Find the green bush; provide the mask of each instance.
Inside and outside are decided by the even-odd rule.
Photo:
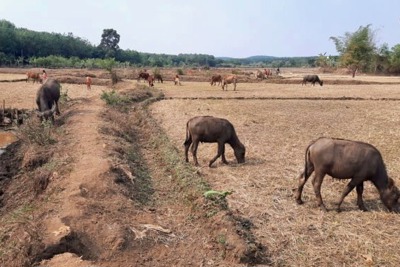
[[[114,106],[114,107],[119,106],[120,106],[131,103],[131,100],[127,97],[119,94],[114,90],[113,90],[110,92],[103,91],[100,98],[105,101],[107,105]]]
[[[177,69],[177,74],[180,75],[184,75],[184,71],[181,69]]]

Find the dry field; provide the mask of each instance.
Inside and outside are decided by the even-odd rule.
[[[218,162],[215,168],[208,168],[208,162],[216,153],[216,145],[200,144],[198,154],[200,165],[199,170],[215,190],[235,190],[227,199],[232,210],[254,222],[256,238],[268,247],[274,266],[400,266],[400,237],[397,231],[400,221],[400,215],[386,212],[374,187],[368,182],[363,196],[370,212],[362,212],[357,209],[355,191],[348,195],[343,206],[343,213],[332,211],[340,195],[348,181],[337,181],[327,176],[322,186],[322,195],[329,212],[324,213],[317,208],[310,180],[305,186],[304,195],[305,204],[299,207],[294,200],[294,191],[297,186],[297,177],[304,165],[304,151],[309,142],[321,136],[336,137],[363,141],[373,144],[381,151],[389,173],[400,187],[400,161],[399,157],[400,135],[399,127],[400,115],[400,88],[399,84],[367,85],[312,86],[265,84],[238,84],[238,91],[224,91],[208,84],[187,82],[181,87],[166,85],[161,86],[167,99],[152,105],[151,111],[174,143],[183,153],[183,142],[185,138],[185,123],[189,118],[199,115],[211,115],[226,118],[234,124],[239,137],[247,149],[247,163],[240,166],[234,163],[234,157],[231,149],[227,146],[227,159],[232,163],[227,167]],[[339,100],[342,96],[361,100]],[[392,100],[369,100],[391,98]],[[367,77],[372,82],[374,77]]]
[[[299,81],[304,74],[317,73],[316,69],[282,69],[281,83],[266,81],[257,82],[248,74],[255,73],[252,69],[241,70],[240,79],[251,81],[238,83],[236,92],[230,84],[227,92],[206,82],[212,73],[233,73],[231,69],[218,70],[186,70],[182,78],[182,86],[176,86],[168,79],[163,83],[155,83],[155,87],[164,93],[166,99],[149,105],[150,112],[165,131],[184,159],[183,148],[186,121],[195,115],[211,115],[226,118],[234,124],[239,137],[246,147],[246,163],[242,165],[235,164],[232,150],[227,146],[228,167],[218,160],[213,168],[208,168],[208,162],[216,153],[216,144],[199,144],[198,155],[200,166],[197,170],[215,190],[234,190],[227,198],[231,213],[250,219],[256,240],[266,246],[273,266],[400,266],[400,237],[397,231],[400,224],[400,215],[388,213],[382,204],[375,188],[369,183],[365,186],[364,199],[369,212],[362,212],[357,209],[355,191],[345,198],[341,214],[333,210],[340,195],[348,181],[338,181],[326,176],[322,189],[322,195],[329,212],[324,213],[318,209],[310,181],[306,184],[303,194],[304,205],[296,205],[294,198],[298,175],[304,167],[304,152],[309,142],[321,136],[339,137],[371,143],[381,151],[389,173],[400,187],[399,129],[400,111],[400,77],[358,76],[354,79],[342,74],[318,74],[326,83],[322,86],[301,86]],[[62,88],[74,102],[65,124],[59,128],[62,133],[60,144],[64,151],[58,157],[72,157],[74,163],[67,167],[69,173],[51,181],[50,188],[63,188],[56,196],[61,201],[52,203],[44,202],[42,208],[46,213],[39,225],[48,225],[51,218],[68,218],[68,226],[78,233],[86,233],[94,245],[99,243],[98,252],[93,248],[93,257],[82,258],[97,260],[96,266],[129,266],[135,262],[140,266],[217,266],[245,266],[223,260],[213,245],[207,232],[226,231],[223,225],[218,230],[200,226],[202,221],[189,224],[187,220],[178,218],[180,214],[175,208],[183,203],[162,202],[153,210],[136,210],[132,203],[120,195],[114,184],[103,178],[109,174],[110,148],[117,145],[111,137],[106,137],[98,130],[107,125],[113,125],[115,121],[104,122],[105,104],[98,98],[102,91],[111,89],[103,85],[110,79],[104,71],[72,70],[47,70],[49,76],[62,80]],[[117,243],[126,237],[126,232],[122,231],[110,234],[110,225],[121,227],[150,222],[173,230],[175,234],[185,233],[178,242],[148,248],[132,241],[132,250],[122,250]],[[7,107],[36,109],[35,96],[39,85],[25,82],[0,82],[0,101],[5,100]],[[155,181],[157,176],[164,185],[157,194],[162,201],[174,188],[168,184],[171,179],[164,167],[158,164],[150,145],[144,148]],[[135,87],[137,70],[117,70],[124,81],[124,90]],[[25,69],[0,70],[0,80],[16,80],[25,78]],[[87,73],[97,76],[90,92],[81,81]],[[81,262],[82,255],[78,254],[75,265],[66,262],[49,266],[89,266],[86,262]],[[82,185],[89,190],[89,196],[77,194]],[[176,70],[162,70],[164,77],[172,77]],[[345,81],[340,84],[332,84],[335,80]],[[355,85],[354,80],[364,84]],[[106,212],[97,212],[96,207]]]

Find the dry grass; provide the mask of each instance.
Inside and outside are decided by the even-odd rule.
[[[399,101],[312,100],[300,99],[277,100],[265,99],[216,99],[173,99],[159,102],[150,107],[154,116],[165,129],[174,144],[183,152],[183,143],[185,136],[185,124],[188,119],[197,115],[212,115],[226,118],[234,124],[240,138],[247,148],[247,163],[241,166],[233,163],[234,157],[231,149],[227,146],[227,158],[231,163],[228,167],[218,163],[216,168],[208,168],[207,163],[216,153],[216,144],[200,144],[198,152],[200,166],[199,170],[215,190],[235,190],[233,194],[227,197],[231,209],[248,218],[256,225],[254,232],[258,240],[268,247],[272,255],[273,265],[279,266],[398,266],[400,262],[400,237],[396,231],[400,222],[400,215],[386,212],[374,187],[367,182],[364,195],[366,205],[370,212],[361,212],[357,209],[355,191],[344,200],[342,213],[331,212],[323,213],[317,208],[314,194],[310,182],[306,184],[303,197],[306,203],[300,207],[294,200],[294,191],[297,187],[297,177],[304,164],[304,150],[310,141],[320,136],[330,136],[363,141],[373,144],[381,151],[390,174],[400,186],[400,161],[397,149],[400,145],[400,133],[398,129],[400,114]],[[371,86],[367,85],[358,86],[304,87],[292,85],[239,84],[239,92],[223,92],[216,88],[204,83],[187,83],[179,88],[163,84],[166,96],[177,98],[221,96],[260,96],[285,98],[302,97],[334,97],[348,96],[366,98],[400,98],[400,94],[394,85]],[[323,198],[328,209],[333,209],[340,195],[348,181],[339,181],[326,177],[322,187]]]

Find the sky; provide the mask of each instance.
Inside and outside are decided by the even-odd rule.
[[[67,34],[71,32],[95,45],[99,45],[103,29],[115,29],[120,35],[120,48],[134,50],[141,52],[170,54],[191,53],[241,58],[257,55],[264,55],[280,57],[315,56],[321,54],[338,55],[330,36],[341,37],[347,32],[353,33],[360,27],[370,24],[375,33],[375,41],[378,46],[386,42],[390,48],[400,43],[400,0],[224,0],[71,0],[67,1],[49,0],[0,0],[0,18],[12,22],[16,27],[39,31]]]

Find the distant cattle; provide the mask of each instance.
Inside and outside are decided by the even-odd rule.
[[[256,75],[256,79],[258,80],[259,79],[263,80],[267,77],[265,77],[265,73],[259,70],[257,70]]]
[[[239,164],[245,162],[245,148],[238,138],[233,125],[228,120],[209,116],[200,116],[189,119],[186,125],[186,138],[184,143],[185,149],[185,159],[187,163],[189,161],[188,156],[189,147],[191,146],[191,151],[195,165],[198,166],[197,153],[198,144],[201,142],[210,143],[218,143],[218,150],[217,154],[209,163],[209,168],[216,161],[218,157],[222,157],[222,162],[227,165],[228,163],[225,157],[225,143],[227,143],[233,148],[235,156]]]
[[[387,207],[389,211],[398,211],[398,200],[400,196],[398,188],[394,185],[394,181],[388,176],[387,171],[380,152],[373,146],[366,143],[342,139],[324,138],[319,138],[308,146],[305,153],[305,165],[304,170],[299,177],[299,184],[296,195],[296,200],[299,205],[303,203],[301,198],[303,187],[313,172],[315,173],[312,183],[318,204],[322,210],[326,210],[321,197],[321,185],[326,174],[338,179],[351,179],[341,196],[337,206],[337,211],[340,211],[340,207],[345,197],[355,188],[357,192],[357,204],[360,210],[366,211],[362,197],[363,191],[363,186],[365,181],[371,181],[378,191],[383,204]]]
[[[38,82],[42,83],[42,79],[40,73],[30,71],[26,73],[27,77],[26,81],[27,83],[30,79],[33,80],[33,83]]]
[[[155,81],[154,76],[150,75],[149,75],[147,79],[148,83],[149,83],[149,87],[153,87],[154,85],[154,79]]]
[[[211,78],[211,85],[214,86],[212,85],[217,85],[218,82],[218,86],[220,86],[222,82],[222,76],[220,75],[213,75]]]
[[[155,73],[154,75],[154,79],[158,81],[159,82],[163,83],[163,79],[161,74],[159,73]]]
[[[323,86],[323,81],[319,79],[318,75],[307,75],[303,77],[302,85],[306,85],[308,81],[309,82],[312,83],[312,84],[314,87],[316,82],[317,82],[321,85],[319,86]]]
[[[180,80],[179,75],[177,75],[173,78],[174,80],[174,84],[177,85],[181,85],[181,84]]]
[[[137,79],[138,83],[142,78],[144,81],[148,81],[149,75],[150,77],[150,74],[146,72],[140,72],[138,77]]]
[[[268,79],[269,76],[272,76],[272,70],[270,69],[264,69],[264,73]]]
[[[61,86],[57,80],[51,79],[47,79],[45,83],[40,87],[37,93],[36,101],[38,108],[38,114],[41,119],[51,119],[54,123],[54,112],[58,115],[60,114],[58,103],[60,96],[60,90]]]
[[[223,81],[222,82],[222,89],[224,90],[226,89],[227,91],[228,84],[233,84],[234,88],[234,90],[236,90],[237,78],[237,76],[235,75],[232,75],[224,77]]]

